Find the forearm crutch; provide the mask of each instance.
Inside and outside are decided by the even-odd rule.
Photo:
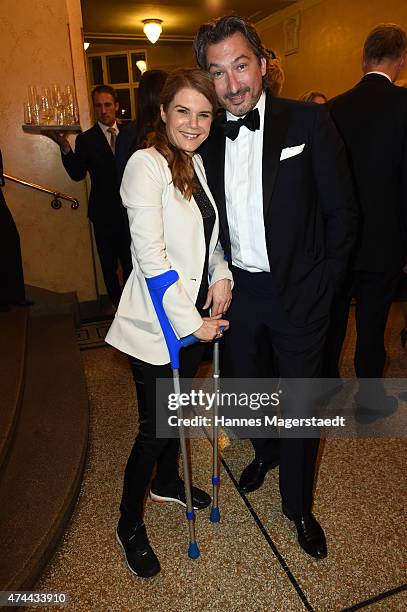
[[[213,461],[213,467],[212,482],[213,488],[212,505],[210,515],[210,521],[213,523],[220,521],[220,512],[218,502],[218,495],[220,479],[219,473],[218,450],[218,404],[219,382],[220,373],[219,360],[219,340],[214,341],[213,358],[213,366],[214,394],[215,396],[212,423],[212,439]]]
[[[178,398],[180,394],[179,359],[179,354],[182,348],[192,345],[199,341],[197,337],[193,335],[178,339],[168,319],[163,306],[163,298],[167,289],[179,279],[178,274],[175,270],[171,269],[166,272],[155,277],[146,279],[147,286],[163,333],[168,348],[173,376],[174,392]],[[182,456],[184,481],[186,498],[186,516],[188,521],[189,531],[189,541],[188,554],[189,558],[194,559],[198,558],[200,554],[195,535],[195,517],[192,500],[190,475],[184,427],[181,423],[179,427],[181,452]],[[177,410],[182,424],[182,407],[178,406]]]

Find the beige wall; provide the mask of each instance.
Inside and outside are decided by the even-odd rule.
[[[96,297],[87,213],[85,184],[71,182],[62,166],[58,147],[46,137],[23,133],[21,126],[23,119],[23,101],[27,98],[27,85],[46,86],[56,82],[62,85],[74,82],[71,48],[76,60],[75,80],[79,100],[82,128],[89,128],[89,115],[84,68],[81,26],[80,0],[0,0],[0,71],[2,82],[0,90],[0,143],[6,173],[23,178],[68,194],[79,199],[81,205],[78,211],[72,211],[68,202],[58,212],[50,208],[51,196],[6,181],[4,193],[20,232],[26,283],[60,292],[77,290],[81,300],[88,300]],[[71,43],[68,25],[70,20]]]
[[[296,98],[306,91],[313,89],[319,90],[331,97],[349,88],[361,78],[360,60],[363,43],[369,30],[380,22],[395,22],[407,29],[407,0],[324,0],[317,2],[300,2],[300,19],[299,52],[284,57],[283,19],[297,11],[293,9],[282,11],[269,20],[260,24],[259,31],[266,47],[271,48],[281,57],[286,79],[282,96]],[[401,76],[407,78],[407,68]]]

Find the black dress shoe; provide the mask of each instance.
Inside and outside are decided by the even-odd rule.
[[[355,413],[355,420],[360,424],[369,424],[393,414],[398,409],[398,402],[396,397],[389,395],[384,395],[383,397],[379,397],[369,403],[365,403],[363,399],[356,399]]]
[[[254,491],[260,488],[268,471],[274,468],[278,465],[279,461],[270,461],[255,458],[243,471],[240,477],[239,486],[240,491],[247,493]]]
[[[180,479],[177,483],[172,483],[164,488],[165,487],[158,487],[153,482],[150,494],[151,500],[158,502],[174,502],[186,507],[186,499],[184,482]],[[211,502],[211,498],[209,494],[199,488],[192,486],[191,491],[193,507],[196,510],[200,510],[209,506]]]
[[[283,514],[290,520],[294,522],[297,530],[298,541],[302,549],[309,555],[316,559],[324,559],[327,555],[327,546],[324,532],[322,528],[311,512],[296,516],[291,515],[283,506]]]
[[[127,527],[125,523],[121,517],[116,532],[116,538],[118,543],[126,557],[127,565],[131,572],[139,577],[148,578],[158,574],[161,568],[158,560],[154,552],[149,543],[144,522],[139,522],[136,526],[131,528]]]

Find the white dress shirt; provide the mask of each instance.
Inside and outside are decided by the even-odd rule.
[[[108,143],[110,147],[111,139],[111,132],[107,131],[111,128],[115,129],[116,138],[119,132],[118,127],[116,122],[111,126],[106,125],[98,121],[99,126],[102,130],[108,142]]]
[[[260,117],[260,129],[251,132],[246,126],[241,126],[238,137],[233,141],[226,137],[225,158],[225,187],[226,207],[231,244],[232,264],[249,272],[270,272],[266,243],[263,212],[262,166],[265,101],[266,97],[264,91],[255,107],[258,108]],[[228,120],[240,119],[227,111],[226,115]]]

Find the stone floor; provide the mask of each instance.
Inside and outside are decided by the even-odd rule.
[[[314,511],[326,530],[329,554],[325,561],[315,562],[300,551],[290,524],[281,514],[277,470],[269,473],[262,488],[246,496],[240,494],[235,486],[241,470],[253,455],[249,441],[233,440],[223,451],[221,499],[222,521],[211,525],[207,510],[198,513],[196,525],[201,557],[191,562],[186,555],[187,532],[182,508],[176,505],[147,503],[145,520],[151,542],[161,562],[162,572],[148,582],[129,574],[114,538],[124,465],[136,431],[135,396],[127,360],[111,347],[82,352],[91,406],[91,434],[88,462],[79,502],[63,541],[36,590],[66,592],[72,600],[60,610],[87,611],[225,611],[274,612],[379,610],[388,612],[407,610],[406,499],[406,439],[328,439],[323,445],[316,489]],[[403,323],[399,307],[394,305],[387,332],[389,355],[387,377],[407,379],[407,352],[401,349],[398,335]],[[210,491],[211,447],[206,439],[191,441],[194,483]],[[344,376],[353,377],[352,356],[355,335],[351,316],[342,370]]]

